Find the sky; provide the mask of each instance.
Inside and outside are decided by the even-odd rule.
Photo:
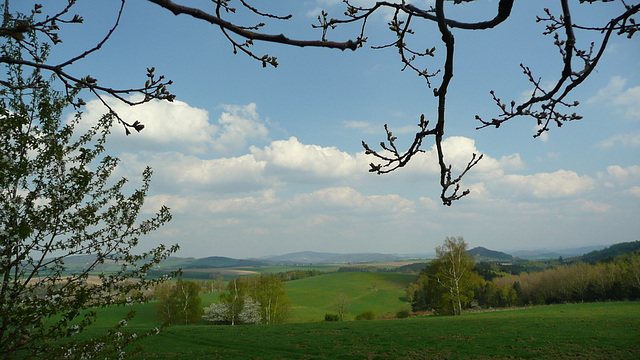
[[[192,257],[221,256],[248,258],[302,251],[406,253],[431,253],[448,236],[462,236],[470,247],[480,246],[503,251],[568,248],[640,240],[640,49],[638,38],[614,37],[596,71],[567,99],[581,101],[575,111],[584,117],[533,139],[536,129],[533,119],[517,118],[498,128],[477,129],[476,114],[488,119],[499,114],[489,90],[505,101],[522,100],[532,89],[519,65],[526,65],[549,87],[561,72],[560,56],[551,36],[541,36],[545,25],[534,20],[547,7],[557,12],[558,1],[516,2],[510,19],[492,31],[453,31],[457,44],[454,77],[449,88],[444,158],[458,170],[467,163],[473,153],[483,153],[484,159],[464,177],[462,186],[471,190],[471,194],[449,207],[440,204],[439,174],[431,137],[424,140],[424,151],[405,168],[383,176],[367,172],[372,158],[364,154],[361,140],[375,148],[385,139],[384,124],[399,138],[398,144],[406,147],[414,136],[421,113],[435,124],[437,101],[423,79],[403,69],[396,49],[371,49],[395,40],[388,28],[390,12],[383,12],[369,19],[366,46],[356,52],[256,43],[251,49],[258,54],[277,56],[280,65],[273,69],[237,53],[216,27],[184,16],[177,16],[144,0],[128,0],[117,32],[101,49],[68,70],[80,76],[90,74],[105,86],[134,87],[145,82],[145,69],[152,66],[175,83],[168,89],[178,97],[173,103],[157,101],[134,107],[109,99],[122,118],[145,123],[145,130],[127,137],[121,128],[114,128],[106,150],[122,159],[114,176],[130,178],[133,186],[147,164],[155,170],[151,190],[142,215],[147,218],[163,204],[171,209],[173,220],[140,242],[142,247],[179,243],[182,249],[175,255]],[[75,11],[84,16],[85,24],[62,27],[62,44],[52,48],[51,62],[61,61],[98,43],[116,19],[118,1],[80,1]],[[339,0],[284,0],[269,4],[269,10],[281,15],[293,14],[292,20],[265,26],[264,32],[304,39],[319,39],[320,31],[311,27],[322,8],[337,18],[345,11]],[[436,56],[420,63],[433,72],[441,66],[443,47],[434,23],[417,23],[409,43],[419,50],[436,46]],[[620,10],[620,2],[588,5],[571,2],[575,24],[594,25],[615,17]],[[467,22],[493,18],[497,0],[445,7],[450,16]],[[106,111],[103,105],[87,96],[83,127],[88,125]],[[330,40],[356,38],[360,27],[342,27],[327,34]],[[238,12],[228,20],[253,26],[262,20]],[[578,45],[585,47],[599,35],[578,33]],[[211,9],[211,1],[178,1]],[[44,10],[59,8],[64,1],[47,1]],[[410,1],[425,8],[433,1]],[[365,5],[373,2],[361,0],[353,2]]]

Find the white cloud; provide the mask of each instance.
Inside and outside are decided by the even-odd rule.
[[[590,177],[586,175],[580,176],[575,172],[570,170],[559,170],[552,173],[541,173],[530,175],[507,175],[499,181],[503,186],[504,191],[510,189],[519,194],[530,194],[537,198],[546,199],[560,198],[574,196],[581,194],[593,188],[595,181]]]
[[[615,146],[619,144],[625,147],[640,147],[640,131],[636,131],[638,132],[633,132],[614,136],[604,140],[600,142],[597,146],[601,148],[607,148]]]
[[[613,187],[628,184],[635,181],[640,180],[640,166],[636,165],[632,165],[628,167],[624,168],[618,165],[611,165],[613,166],[608,166],[606,172],[598,172],[597,175],[598,179],[603,182],[606,187]]]
[[[452,164],[453,176],[457,176],[467,165],[472,158],[474,153],[478,156],[483,153],[475,146],[475,140],[466,137],[458,136],[453,136],[444,139],[442,145],[446,164]],[[519,154],[516,153],[496,159],[484,154],[482,159],[466,176],[472,178],[490,179],[502,177],[505,170],[512,170],[524,168],[524,164],[521,159]],[[424,153],[416,154],[406,168],[412,173],[437,175],[441,172],[438,163],[437,152],[435,143],[431,149]],[[405,172],[403,168],[400,172]]]
[[[149,165],[154,171],[154,188],[158,187],[165,191],[171,188],[174,193],[185,191],[229,192],[261,190],[274,184],[263,175],[265,166],[264,162],[256,161],[252,154],[238,157],[212,159],[208,160],[199,158],[195,156],[174,152],[157,153],[153,152],[144,152],[137,154],[124,153],[120,155],[121,162],[119,170],[127,177],[140,171],[144,166]]]
[[[245,148],[248,140],[266,140],[269,132],[257,114],[256,105],[252,103],[246,106],[228,105],[221,106],[224,110],[216,124],[211,124],[208,111],[193,107],[184,102],[176,100],[172,102],[153,100],[147,103],[132,107],[112,98],[105,98],[107,102],[118,115],[128,123],[139,121],[146,126],[140,133],[133,132],[131,136],[126,136],[124,131],[117,123],[109,138],[109,142],[114,148],[130,150],[170,150],[195,154],[210,153],[214,151],[220,154],[227,154]],[[95,99],[87,103],[79,129],[86,129],[97,121],[107,110],[99,100]],[[140,95],[133,95],[131,101],[140,101]]]
[[[150,149],[167,148],[194,153],[203,153],[208,147],[219,128],[209,123],[209,115],[207,111],[189,106],[186,102],[178,101],[171,102],[154,100],[147,103],[132,107],[112,98],[104,99],[120,117],[130,124],[138,120],[146,126],[139,134],[134,131],[132,135],[127,137],[124,130],[116,123],[109,139],[113,146],[122,149]],[[84,111],[84,116],[79,128],[87,128],[96,122],[107,110],[99,100],[95,99],[88,102]],[[131,101],[140,101],[140,96],[132,96]]]
[[[301,214],[311,212],[316,212],[334,214],[339,214],[346,213],[351,215],[362,214],[397,215],[415,212],[415,203],[403,198],[396,194],[382,195],[364,195],[352,188],[348,187],[334,187],[317,190],[311,193],[300,194],[287,204],[294,214]]]
[[[345,128],[350,129],[354,129],[359,131],[363,133],[372,134],[376,133],[381,132],[379,128],[378,130],[372,123],[365,121],[344,121],[343,123]]]
[[[627,194],[640,198],[640,186],[635,186],[625,191]]]
[[[221,152],[227,152],[231,150],[236,150],[244,148],[248,139],[267,140],[268,131],[263,123],[261,122],[257,112],[255,102],[245,106],[229,105],[222,106],[226,111],[221,116],[218,121],[222,128],[213,146]]]
[[[312,182],[329,179],[342,179],[366,172],[366,166],[358,162],[357,157],[341,151],[334,147],[325,147],[302,144],[296,137],[291,137],[287,140],[274,141],[262,149],[253,146],[249,149],[258,161],[264,161],[267,165],[266,170],[268,174],[279,174],[293,181],[308,181]]]
[[[640,97],[640,86],[630,87],[626,87],[627,79],[617,76],[613,76],[607,86],[599,90],[595,96],[587,100],[588,103],[604,103],[610,106],[616,107],[617,111],[622,114],[627,118],[635,120],[640,120]]]
[[[610,212],[613,208],[610,204],[603,203],[599,202],[589,201],[584,201],[581,207],[584,212],[593,213],[598,213],[598,214]]]
[[[212,213],[235,214],[239,214],[245,217],[264,212],[269,208],[280,201],[275,195],[275,192],[271,190],[267,190],[258,196],[251,196],[240,198],[217,199],[215,200],[207,201],[206,207],[208,211]]]

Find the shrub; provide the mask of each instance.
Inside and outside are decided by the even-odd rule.
[[[337,314],[332,313],[329,313],[325,314],[325,321],[338,321],[340,320],[340,316]]]
[[[355,317],[356,320],[373,320],[375,317],[375,315],[373,311],[366,311],[360,314]]]
[[[398,311],[396,314],[396,318],[406,318],[410,316],[410,311],[406,309],[405,309]]]

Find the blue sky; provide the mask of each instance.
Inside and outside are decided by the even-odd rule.
[[[466,176],[463,186],[472,189],[472,194],[448,208],[440,204],[437,165],[432,149],[433,139],[424,140],[427,152],[396,173],[380,176],[366,172],[372,159],[364,155],[361,139],[373,146],[384,139],[384,123],[407,145],[422,113],[435,123],[436,100],[422,78],[402,69],[397,51],[368,48],[395,40],[386,24],[390,13],[382,13],[368,22],[368,46],[355,52],[323,49],[305,49],[258,43],[251,49],[278,57],[280,67],[263,69],[261,64],[241,54],[233,55],[231,46],[216,28],[184,16],[178,17],[144,0],[128,1],[120,27],[103,49],[73,67],[72,73],[97,77],[101,84],[123,87],[144,83],[145,68],[152,66],[175,82],[170,89],[178,98],[174,103],[155,102],[132,108],[114,101],[113,105],[123,118],[144,122],[144,132],[127,137],[116,127],[107,148],[122,159],[117,175],[136,179],[146,164],[154,169],[152,192],[144,211],[151,212],[164,203],[171,208],[175,219],[141,244],[180,243],[180,256],[212,256],[251,257],[307,250],[338,252],[429,253],[448,236],[463,236],[469,245],[501,250],[561,248],[632,241],[640,239],[640,48],[638,40],[614,37],[597,71],[569,99],[582,102],[577,110],[585,119],[552,130],[539,139],[534,139],[535,125],[531,119],[515,119],[497,129],[476,130],[475,114],[489,119],[498,113],[489,93],[493,89],[501,99],[522,99],[531,88],[518,65],[523,62],[549,85],[561,72],[560,58],[550,36],[541,36],[544,26],[534,22],[544,7],[557,9],[557,1],[516,2],[512,18],[493,31],[456,31],[456,68],[448,99],[445,158],[459,169],[475,151],[485,154],[483,161]],[[98,42],[115,19],[118,1],[81,1],[76,9],[85,19],[85,24],[66,27],[61,34],[64,43],[54,48],[50,59],[63,59]],[[310,26],[322,7],[337,18],[344,10],[338,0],[288,0],[271,3],[273,12],[294,14],[292,21],[264,29],[270,33],[288,32],[297,38],[316,39],[321,35]],[[575,23],[598,24],[615,16],[620,2],[590,5],[572,2]],[[432,70],[439,68],[441,43],[435,25],[427,23],[413,27],[417,34],[410,42],[418,49],[436,47],[436,57],[422,64]],[[483,1],[447,8],[449,14],[465,21],[492,18],[497,1]],[[85,110],[86,125],[106,110],[94,99]],[[334,41],[356,36],[357,30],[347,28],[328,34]],[[259,22],[254,18],[235,14],[231,19],[249,25]],[[578,34],[579,45],[589,44],[595,34]],[[207,0],[188,3],[212,7]],[[44,10],[61,1],[49,1]],[[431,1],[411,1],[424,6]]]

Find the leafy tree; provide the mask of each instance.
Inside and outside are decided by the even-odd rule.
[[[173,284],[169,282],[164,282],[156,286],[154,290],[154,296],[158,302],[156,306],[159,318],[162,319],[163,323],[168,324],[175,322],[178,316],[177,311],[177,304],[175,304],[175,298],[171,295],[173,295]]]
[[[284,283],[275,276],[271,275],[263,274],[262,275],[247,277],[240,280],[241,283],[245,283],[247,293],[249,297],[259,304],[260,312],[262,316],[262,323],[267,324],[274,324],[286,322],[290,314],[290,306],[291,302],[286,293]]]
[[[66,122],[61,119],[80,89],[73,86],[63,93],[54,90],[51,79],[46,77],[40,66],[29,67],[28,61],[22,58],[24,52],[42,62],[46,60],[50,46],[40,44],[33,30],[7,36],[8,19],[5,14],[4,26],[0,31],[5,40],[0,46],[0,53],[6,76],[0,83],[0,279],[0,358],[67,358],[124,357],[124,347],[140,337],[123,329],[134,314],[130,312],[105,335],[85,341],[73,336],[92,325],[98,316],[92,308],[129,305],[148,301],[142,290],[152,287],[166,278],[151,279],[146,275],[154,266],[177,250],[177,245],[169,248],[162,245],[147,252],[135,252],[141,237],[169,221],[171,217],[168,208],[162,207],[156,215],[148,219],[138,219],[139,213],[150,185],[151,169],[143,170],[140,189],[128,189],[126,179],[112,179],[112,174],[118,163],[118,158],[103,155],[105,139],[115,119],[111,112],[105,115],[85,133],[76,133],[73,128],[81,121],[81,113],[77,113]],[[84,254],[89,262],[80,269],[69,269],[68,258]],[[21,29],[21,22],[14,19],[10,29]],[[104,265],[116,269],[107,273],[99,271]],[[88,281],[90,276],[96,276],[98,281]]]
[[[234,52],[241,52],[258,61],[264,67],[278,65],[277,57],[268,54],[260,55],[255,53],[252,47],[259,42],[354,51],[364,47],[369,41],[368,30],[377,23],[369,20],[377,14],[390,12],[392,16],[387,26],[394,40],[372,48],[397,50],[402,70],[413,71],[424,80],[435,101],[435,120],[433,126],[422,114],[412,143],[403,151],[396,146],[397,137],[385,126],[387,137],[378,152],[363,143],[366,152],[380,163],[371,163],[370,171],[379,174],[387,173],[405,166],[413,157],[421,152],[425,138],[433,135],[440,173],[441,199],[446,206],[468,194],[470,190],[461,188],[462,177],[481,160],[482,155],[470,154],[468,164],[457,174],[453,173],[451,165],[446,162],[442,143],[445,131],[447,102],[454,72],[456,47],[454,32],[495,30],[512,17],[515,0],[484,1],[478,0],[435,0],[433,5],[420,5],[403,1],[377,1],[361,7],[349,0],[344,0],[344,10],[335,18],[323,10],[313,27],[318,29],[318,38],[313,40],[299,39],[297,34],[306,30],[291,28],[282,33],[282,22],[292,19],[293,14],[281,15],[270,13],[268,3],[256,6],[242,0],[212,0],[213,5],[183,5],[170,0],[147,0],[177,15],[185,15],[219,29],[230,42]],[[640,8],[640,3],[632,0],[609,1],[587,0],[554,0],[559,9],[557,14],[544,7],[539,14],[531,14],[531,22],[541,22],[547,25],[543,35],[552,37],[549,42],[559,50],[557,61],[562,68],[555,80],[542,79],[524,59],[520,62],[525,79],[529,81],[533,90],[524,100],[520,94],[501,96],[490,90],[486,100],[496,104],[496,113],[488,117],[477,115],[478,129],[487,127],[498,128],[506,122],[519,117],[530,118],[539,128],[534,136],[540,136],[554,125],[559,126],[582,117],[573,111],[580,103],[569,98],[570,94],[595,72],[613,36],[633,38],[640,28],[637,18]],[[173,100],[174,96],[166,90],[171,82],[154,75],[154,68],[147,69],[148,80],[144,86],[128,88],[106,87],[94,78],[73,76],[71,68],[89,55],[97,52],[113,33],[123,12],[125,0],[121,0],[121,6],[113,26],[99,43],[82,54],[55,65],[46,64],[35,55],[30,59],[19,60],[11,56],[0,58],[0,63],[7,64],[19,63],[54,73],[67,89],[86,88],[95,96],[111,95],[129,104],[134,104],[124,94],[139,93],[143,95],[141,103],[155,98]],[[19,45],[28,50],[31,43],[21,40],[30,32],[40,32],[54,45],[62,41],[58,34],[59,26],[82,23],[81,15],[69,15],[76,1],[72,1],[61,11],[44,14],[40,4],[33,9],[39,20],[22,19],[9,13],[9,1],[5,0],[5,18],[0,33],[0,37],[21,41]],[[470,2],[495,8],[495,16],[486,19],[460,20],[453,17],[452,6]],[[574,10],[579,6],[588,6],[594,14],[602,14],[596,23],[586,24]],[[348,40],[336,41],[329,38],[333,31],[341,36],[348,31],[354,31]],[[138,130],[141,124],[118,119],[127,131]],[[244,20],[257,16],[254,26],[247,26]],[[579,39],[591,44],[586,48],[579,48]],[[546,56],[531,61],[551,61]],[[618,15],[612,18],[606,16],[612,11]],[[75,99],[73,103],[82,104],[81,99]],[[268,33],[275,28],[278,34]],[[491,50],[498,51],[501,47],[497,46]],[[336,32],[336,27],[346,31]],[[440,36],[431,36],[435,31]]]
[[[227,287],[228,293],[224,293],[219,296],[220,301],[226,304],[228,311],[228,315],[231,325],[235,325],[238,320],[239,315],[242,310],[244,306],[245,301],[248,296],[244,293],[246,289],[240,281],[240,279],[234,279],[228,282]]]
[[[260,323],[269,324],[283,323],[287,320],[290,314],[290,301],[286,294],[284,284],[276,276],[263,274],[263,275],[240,278],[229,281],[227,288],[228,292],[220,295],[219,300],[226,305],[228,322],[233,325],[239,320],[244,323],[247,322],[241,319],[241,315],[247,306],[257,306],[261,318]]]
[[[173,284],[167,283],[157,286],[154,293],[159,302],[157,309],[159,317],[162,319],[165,325],[169,325],[178,323],[189,324],[197,322],[203,316],[203,311],[200,305],[202,300],[199,295],[201,288],[198,283],[190,281],[184,281],[180,278]]]
[[[474,278],[479,275],[472,272],[475,263],[472,256],[467,254],[467,245],[462,237],[447,237],[441,246],[436,247],[436,251],[437,259],[429,265],[436,269],[434,277],[437,282],[445,291],[444,296],[451,304],[451,308],[454,315],[460,315],[462,311],[463,306],[471,300],[472,296],[469,296],[469,292],[472,288]]]
[[[199,295],[201,288],[199,284],[191,281],[184,281],[179,277],[173,289],[173,295],[176,306],[178,310],[178,318],[181,323],[186,324],[196,323],[201,317],[203,312],[201,306],[201,299]]]

